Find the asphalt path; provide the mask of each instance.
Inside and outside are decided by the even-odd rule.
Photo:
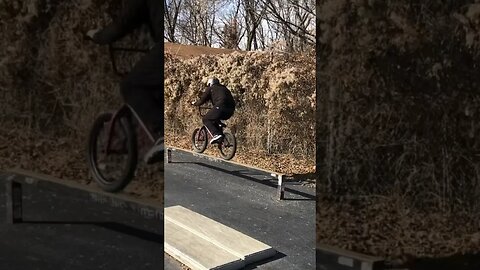
[[[93,200],[90,194],[69,187],[55,186],[43,187],[23,184],[23,213],[24,223],[6,224],[5,198],[5,175],[0,174],[0,269],[19,270],[28,270],[91,269],[125,270],[154,269],[163,269],[164,259],[162,255],[163,245],[163,222],[157,219],[145,217],[134,211],[130,211]]]
[[[286,187],[285,200],[279,202],[276,198],[276,188],[277,180],[268,173],[234,164],[213,161],[205,158],[199,157],[183,151],[173,151],[172,156],[173,163],[165,164],[165,207],[180,205],[235,229],[269,245],[278,251],[278,255],[266,261],[254,265],[250,265],[245,269],[299,269],[304,270],[315,269],[315,189],[297,183],[288,183]],[[169,270],[178,270],[178,264],[171,263],[164,269]]]

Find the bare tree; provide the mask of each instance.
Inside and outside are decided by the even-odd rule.
[[[224,25],[223,32],[223,40],[221,40],[221,44],[223,48],[232,49],[238,49],[239,47],[240,37],[240,33],[239,24],[237,19],[232,19],[232,20]]]
[[[241,2],[242,1],[238,0],[234,2],[236,4],[234,9],[230,12],[226,14],[221,23],[223,27],[214,27],[213,30],[217,36],[219,42],[221,47],[229,49],[238,49],[241,40],[243,35],[244,30],[239,18],[241,16],[240,13]]]
[[[179,30],[184,43],[186,41],[190,43],[198,46],[200,38],[199,38],[201,30],[200,27],[199,18],[201,11],[199,11],[196,1],[186,0],[183,5],[183,11],[180,17],[179,24]]]
[[[293,51],[301,51],[312,47],[315,43],[315,5],[313,0],[164,0],[166,8],[165,15],[165,39],[172,42],[179,42],[188,44],[210,46],[221,46],[227,48],[241,48],[247,50],[267,49],[274,44],[280,44],[288,50]]]
[[[179,29],[182,38],[185,42],[196,45],[212,46],[215,31],[214,31],[217,21],[217,13],[222,4],[226,0],[184,0],[183,3],[182,11],[179,16]]]
[[[266,9],[264,4],[260,1],[254,0],[242,0],[244,10],[244,14],[246,31],[246,50],[252,50],[252,45],[254,50],[258,49],[257,31],[260,26],[265,14]]]
[[[271,22],[277,24],[277,31],[283,34],[283,37],[289,49],[293,50],[297,49],[302,50],[308,45],[315,45],[315,4],[313,0],[261,0],[265,6],[267,11],[266,20]]]
[[[178,19],[181,10],[182,4],[182,0],[164,0],[164,10],[165,8],[164,14],[165,38],[170,42],[176,42],[176,34]]]

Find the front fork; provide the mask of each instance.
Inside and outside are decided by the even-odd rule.
[[[115,134],[115,123],[120,119],[123,117],[126,117],[130,119],[130,109],[128,105],[124,105],[117,111],[112,115],[112,117],[107,126],[107,131],[105,134],[106,143],[105,152],[104,150],[105,157],[109,155],[111,152],[111,146],[112,142],[113,134]]]

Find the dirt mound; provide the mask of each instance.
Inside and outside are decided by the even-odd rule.
[[[468,1],[456,1],[454,5],[442,3],[411,5],[409,1],[398,1],[390,3],[378,1],[330,1],[323,1],[320,10],[321,45],[319,69],[321,90],[319,96],[321,106],[317,126],[321,138],[328,138],[328,144],[319,144],[324,154],[325,173],[334,190],[342,194],[388,194],[392,191],[399,195],[407,197],[421,207],[435,205],[442,208],[463,203],[470,206],[479,202],[480,192],[480,154],[480,124],[480,96],[479,77],[475,75],[480,71],[478,42],[471,37],[480,27],[476,10],[477,4],[472,4]]]
[[[480,101],[479,72],[480,48],[478,36],[480,27],[478,2],[470,1],[422,1],[415,4],[410,1],[348,1],[327,0],[318,2],[319,30],[318,51],[319,105],[317,124],[319,159],[325,181],[318,183],[324,193],[339,195],[338,200],[333,202],[318,201],[319,241],[326,242],[376,255],[395,257],[403,253],[410,253],[416,256],[442,257],[464,252],[473,253],[478,252],[478,222],[480,190]],[[347,198],[360,196],[364,200],[352,200]]]
[[[185,59],[192,58],[198,56],[204,55],[208,55],[227,54],[235,52],[240,52],[242,51],[228,49],[214,48],[203,46],[198,46],[188,45],[173,43],[166,42],[164,49],[165,53],[181,58]]]
[[[313,53],[299,55],[285,54],[270,52],[253,52],[241,53],[235,52],[230,54],[201,56],[189,59],[182,59],[166,53],[165,64],[165,120],[167,136],[167,141],[171,142],[173,137],[189,137],[193,129],[201,125],[201,119],[196,109],[189,103],[198,99],[205,86],[206,79],[213,75],[219,78],[232,92],[236,100],[237,106],[235,114],[226,124],[236,133],[239,143],[239,152],[263,152],[269,155],[289,155],[293,158],[303,160],[307,167],[312,168],[315,163],[315,130],[314,126],[315,112],[315,59]]]

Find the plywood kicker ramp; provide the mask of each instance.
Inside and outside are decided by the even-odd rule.
[[[268,258],[276,254],[276,251],[271,247],[242,233],[213,220],[180,206],[172,206],[165,209],[164,215],[165,225],[165,252],[184,264],[195,270],[200,269],[220,269],[224,270],[231,269],[241,269],[246,265]]]

